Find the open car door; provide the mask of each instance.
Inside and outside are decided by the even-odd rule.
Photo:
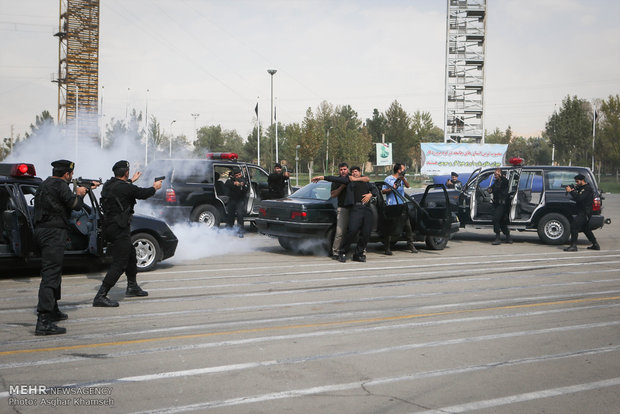
[[[35,247],[32,220],[28,212],[24,198],[18,188],[13,185],[8,184],[0,186],[0,195],[6,202],[3,201],[2,222],[2,234],[14,255],[25,259],[34,256]]]

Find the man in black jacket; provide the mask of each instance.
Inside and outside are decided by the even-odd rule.
[[[80,210],[83,205],[83,198],[88,190],[84,187],[76,187],[74,194],[68,186],[73,176],[74,163],[67,160],[58,160],[51,163],[53,168],[52,176],[43,181],[38,188],[34,198],[34,237],[41,251],[41,280],[39,289],[37,310],[38,314],[35,335],[53,335],[66,333],[66,329],[56,326],[54,322],[68,319],[68,315],[59,310],[58,301],[61,297],[61,281],[68,222],[72,210]]]
[[[93,307],[119,307],[118,302],[107,298],[108,292],[117,282],[124,271],[127,278],[126,296],[148,296],[148,293],[140,288],[137,283],[137,268],[136,251],[131,240],[130,228],[131,218],[134,212],[133,208],[136,203],[136,199],[146,199],[154,195],[156,191],[162,187],[162,181],[155,181],[151,187],[142,188],[132,184],[142,176],[142,172],[136,172],[130,181],[129,176],[130,167],[128,161],[123,160],[115,163],[112,169],[114,174],[103,186],[101,200],[104,216],[104,227],[103,231],[105,239],[111,243],[109,248],[112,256],[112,263],[93,301]]]
[[[226,181],[225,186],[229,200],[227,204],[227,225],[232,228],[234,225],[236,217],[238,228],[238,237],[243,238],[245,230],[244,227],[244,217],[246,213],[246,200],[249,189],[249,185],[247,179],[243,175],[242,170],[238,167],[234,167],[231,172],[232,176]]]
[[[284,198],[286,195],[287,185],[290,175],[287,171],[283,172],[281,163],[275,163],[274,167],[274,171],[268,176],[268,192],[267,199],[277,199]]]
[[[575,186],[567,186],[566,190],[576,202],[577,215],[572,218],[571,225],[571,245],[563,250],[568,251],[578,251],[576,244],[579,231],[583,232],[592,244],[588,249],[595,250],[600,250],[600,246],[597,241],[592,231],[589,227],[589,221],[592,215],[592,207],[594,199],[594,193],[591,186],[586,182],[584,174],[579,174],[574,177],[575,182]]]
[[[507,217],[509,205],[508,197],[509,193],[509,185],[508,180],[502,173],[502,169],[498,168],[495,171],[493,185],[487,190],[492,193],[493,197],[494,212],[492,221],[496,237],[492,244],[497,245],[501,244],[500,231],[503,232],[506,238],[505,242],[510,244],[513,242],[510,235],[510,232],[507,226]]]
[[[342,262],[346,262],[346,254],[356,234],[360,232],[355,252],[352,257],[353,261],[366,262],[366,257],[364,253],[369,239],[372,228],[372,222],[373,218],[370,203],[372,196],[378,196],[378,189],[367,181],[362,181],[361,171],[360,167],[355,166],[351,168],[351,177],[347,176],[321,176],[313,178],[313,182],[322,179],[329,181],[347,185],[346,189],[344,206],[350,206],[349,222],[347,232],[339,251],[338,261]]]

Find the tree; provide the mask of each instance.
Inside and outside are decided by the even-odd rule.
[[[202,154],[206,152],[221,152],[226,151],[225,144],[225,138],[222,133],[222,129],[220,125],[214,126],[205,126],[200,128],[197,132],[197,138],[194,144],[195,149],[193,150],[198,154]]]
[[[410,146],[414,141],[414,137],[411,128],[411,119],[399,103],[395,100],[384,114],[386,121],[386,130],[385,134],[387,143],[393,143],[393,156],[394,162],[399,162],[407,164],[407,161],[411,161],[409,152]]]
[[[36,114],[35,120],[35,124],[30,124],[30,133],[26,132],[25,135],[25,139],[29,138],[36,135],[40,130],[48,128],[54,125],[54,120],[49,111],[43,110],[40,116]]]
[[[310,177],[313,174],[314,164],[322,144],[323,138],[323,132],[321,129],[321,123],[315,119],[314,115],[311,108],[308,108],[302,124],[302,136],[301,134],[300,153],[302,158],[307,161],[308,169]]]
[[[599,123],[600,127],[596,135],[595,150],[595,158],[606,171],[614,173],[618,173],[618,169],[620,165],[620,95],[616,94],[615,96],[609,96],[608,99],[603,101],[599,110],[597,111],[600,115],[598,119],[600,119]]]
[[[555,147],[556,160],[561,164],[570,165],[574,163],[578,165],[589,165],[589,160],[591,153],[592,127],[592,121],[588,114],[590,112],[590,104],[587,102],[576,97],[567,96],[563,101],[559,112],[552,114],[546,124],[545,131],[551,142]]]

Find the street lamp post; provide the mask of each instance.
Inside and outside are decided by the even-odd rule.
[[[328,164],[328,160],[329,142],[329,136],[330,130],[334,127],[330,127],[327,129],[326,138],[326,155],[325,166],[325,170],[324,174],[326,175],[327,174]]]
[[[298,186],[298,179],[299,173],[298,160],[299,162],[298,150],[300,149],[300,145],[296,145],[295,152],[295,156],[296,166],[295,170],[296,174],[296,186]]]
[[[270,75],[271,80],[270,85],[271,83],[271,96],[270,101],[271,99],[270,108],[270,126],[273,133],[273,124],[274,120],[273,115],[273,75],[278,71],[275,69],[268,69],[267,71]],[[272,148],[272,154],[271,154],[273,157],[273,145]],[[277,158],[277,154],[276,157],[276,162],[278,162]],[[277,142],[276,144],[276,149],[277,147]]]
[[[173,125],[176,121],[177,120],[173,120],[170,125],[171,133],[170,139],[169,142],[169,158],[172,158],[172,141],[174,136],[172,130]]]
[[[147,89],[146,91],[146,95],[145,116],[145,166],[148,165],[148,143],[149,139],[148,120],[148,105],[149,89]]]

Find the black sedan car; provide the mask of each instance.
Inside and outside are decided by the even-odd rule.
[[[280,245],[287,250],[316,252],[318,250],[329,251],[335,234],[337,214],[337,200],[331,197],[331,183],[323,181],[306,185],[288,197],[280,200],[262,200],[259,205],[259,214],[255,221],[258,231],[263,234],[278,238]],[[373,200],[371,206],[374,218],[371,235],[371,242],[382,241],[387,233],[391,234],[394,245],[399,240],[405,240],[404,227],[405,220],[410,220],[416,240],[426,242],[427,249],[440,250],[445,247],[451,234],[458,231],[459,225],[455,214],[447,207],[447,194],[443,185],[428,186],[419,203],[411,197],[401,200],[402,204],[387,206],[383,195]],[[446,204],[430,208],[424,207],[427,194],[442,191],[446,199]],[[384,182],[376,182],[377,186],[380,190]]]
[[[33,239],[34,195],[42,180],[37,176],[33,164],[0,164],[0,266],[5,267],[36,266],[41,261]],[[73,211],[69,224],[68,238],[65,248],[65,264],[84,263],[85,259],[89,263],[105,263],[110,261],[106,242],[101,235],[102,211],[94,191],[89,191],[84,199],[84,207],[79,211]],[[131,225],[132,240],[136,248],[138,271],[150,271],[161,261],[173,256],[179,241],[167,224],[161,220],[144,216],[134,215]],[[75,185],[79,185],[76,179]]]

